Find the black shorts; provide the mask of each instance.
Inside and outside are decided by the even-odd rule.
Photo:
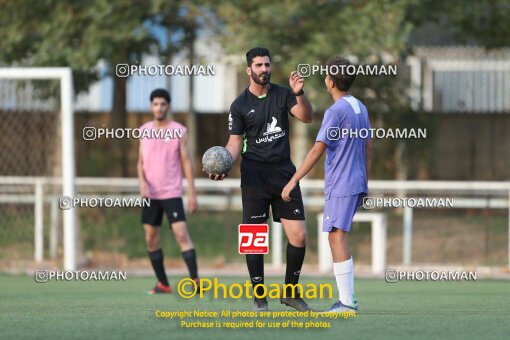
[[[150,201],[150,207],[143,206],[142,211],[142,224],[148,224],[157,227],[161,226],[164,211],[169,221],[170,225],[173,223],[186,220],[186,218],[182,200],[181,198],[171,198],[162,200],[152,199]]]
[[[241,166],[241,184],[243,211],[243,223],[262,223],[268,220],[269,214],[269,207],[271,207],[274,222],[280,222],[280,218],[291,220],[305,220],[304,208],[299,183],[291,193],[291,202],[287,203],[281,197],[281,192],[296,171],[295,167],[290,161],[283,164],[277,165],[262,164],[255,162],[243,160]]]

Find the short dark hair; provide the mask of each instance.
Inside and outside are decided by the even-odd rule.
[[[256,47],[251,49],[246,53],[246,56],[247,66],[250,67],[255,57],[262,57],[266,56],[270,59],[271,59],[270,55],[270,51],[266,48],[260,47]]]
[[[329,59],[327,63],[327,72],[329,76],[333,81],[336,88],[341,91],[348,91],[352,85],[356,78],[356,73],[349,74],[345,71],[349,65],[353,65],[348,59],[340,57],[334,57]]]
[[[171,98],[169,92],[165,89],[160,88],[153,90],[150,95],[150,101],[152,102],[154,98],[163,98],[169,103],[171,102]]]

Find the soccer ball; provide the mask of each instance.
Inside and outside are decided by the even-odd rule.
[[[216,175],[227,174],[230,170],[232,166],[233,162],[232,157],[230,153],[226,148],[219,146],[215,146],[208,149],[204,154],[202,158],[202,166],[204,170],[207,174],[212,174]]]

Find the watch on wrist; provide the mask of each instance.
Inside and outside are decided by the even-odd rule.
[[[295,93],[296,98],[298,96],[302,96],[304,93],[304,89],[302,89],[297,93]]]

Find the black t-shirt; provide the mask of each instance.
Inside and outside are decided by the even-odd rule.
[[[247,88],[235,99],[230,108],[229,121],[229,134],[234,135],[243,135],[243,140],[242,155],[243,159],[276,164],[290,161],[289,122],[289,116],[290,110],[297,102],[295,95],[291,89],[271,83],[267,94],[264,98],[259,98],[250,92]]]

